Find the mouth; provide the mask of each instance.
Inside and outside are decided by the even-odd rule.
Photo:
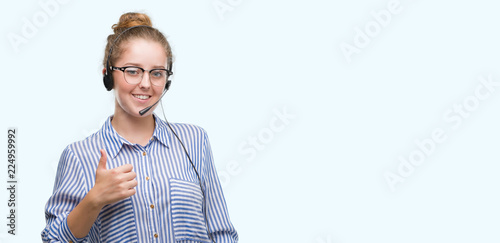
[[[146,100],[150,98],[152,96],[146,95],[136,95],[134,94],[133,96],[138,99],[142,100]]]

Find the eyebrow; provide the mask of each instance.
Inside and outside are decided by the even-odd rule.
[[[142,65],[138,63],[126,63],[123,65],[128,66],[133,66],[142,67]],[[165,66],[157,65],[152,67],[154,68],[152,69],[159,69],[157,68],[165,69]]]

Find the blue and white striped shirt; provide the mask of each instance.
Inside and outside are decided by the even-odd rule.
[[[41,235],[44,242],[181,242],[189,243],[200,242],[210,242],[205,225],[202,203],[203,199],[197,176],[181,145],[164,121],[153,115],[155,120],[155,128],[152,138],[146,146],[130,143],[118,134],[112,126],[110,117],[99,131],[81,141],[71,144],[65,148],[60,159],[53,192],[46,205],[45,213],[47,224]],[[200,127],[187,124],[171,124],[186,148],[200,176],[205,195],[206,213],[211,235],[217,243],[237,242],[238,235],[230,220],[222,190],[213,161],[212,153],[206,132]],[[105,149],[107,154],[107,168],[111,169],[126,164],[132,164],[138,180],[135,195],[105,207],[104,206],[86,238],[75,238],[69,229],[67,223],[67,216],[95,184],[95,174],[100,157],[100,149]]]

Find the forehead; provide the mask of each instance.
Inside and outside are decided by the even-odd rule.
[[[117,65],[127,63],[134,63],[143,65],[148,66],[165,66],[167,61],[167,56],[164,47],[158,42],[141,38],[134,38],[120,44],[121,52],[117,59]]]

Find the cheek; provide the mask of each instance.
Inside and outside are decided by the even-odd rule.
[[[129,94],[128,90],[127,90],[122,87],[115,85],[115,99],[120,105],[124,104],[125,101],[126,103],[127,97]]]
[[[161,95],[164,90],[165,90],[165,86],[161,87],[157,87],[155,90],[155,92]]]
[[[151,85],[152,90],[153,88],[154,96],[161,95],[165,88],[165,86],[155,86]]]

